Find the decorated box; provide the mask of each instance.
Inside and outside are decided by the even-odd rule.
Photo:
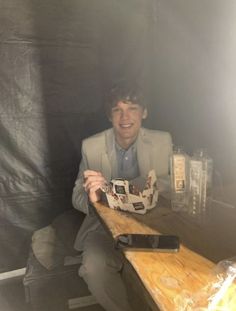
[[[118,210],[127,211],[136,213],[141,214],[145,214],[148,210],[154,208],[158,200],[158,192],[156,184],[156,175],[154,170],[151,170],[148,175],[143,188],[140,185],[140,181],[138,184],[138,180],[128,182],[128,180],[118,178],[111,180],[106,190],[106,197],[110,208]]]

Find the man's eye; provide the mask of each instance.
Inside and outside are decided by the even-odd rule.
[[[116,113],[120,112],[120,109],[118,108],[113,108],[112,111],[112,113]]]
[[[140,108],[137,106],[132,106],[128,108],[130,109],[128,110],[136,111]]]

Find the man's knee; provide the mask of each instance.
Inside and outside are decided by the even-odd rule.
[[[79,275],[83,277],[86,275],[95,275],[102,274],[105,268],[106,260],[106,259],[103,253],[99,251],[95,250],[88,249],[84,251],[82,255],[82,264],[79,270]]]
[[[108,250],[101,248],[100,249],[98,245],[93,248],[87,248],[83,253],[83,257],[82,264],[79,270],[79,275],[85,279],[91,278],[98,279],[102,279],[106,278],[106,275],[112,273],[118,273],[121,271],[123,264],[120,254],[115,250]]]

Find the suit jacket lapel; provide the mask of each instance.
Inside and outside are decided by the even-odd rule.
[[[150,147],[152,144],[152,143],[145,134],[145,130],[142,128],[141,128],[138,136],[137,143],[137,155],[139,167],[140,175],[145,177],[152,168],[151,167],[151,152],[152,152]]]
[[[117,167],[116,154],[114,146],[114,136],[113,129],[110,130],[105,133],[105,146],[103,154],[102,152],[102,157],[101,162],[102,160],[101,167],[102,165],[102,170],[107,180],[109,181],[115,176],[116,178],[117,172]]]

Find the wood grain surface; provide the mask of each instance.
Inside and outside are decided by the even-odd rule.
[[[124,253],[150,297],[152,301],[149,305],[152,310],[171,311],[175,310],[175,299],[183,290],[190,293],[194,293],[206,285],[212,276],[213,269],[216,262],[236,255],[236,246],[234,240],[236,233],[236,215],[234,210],[224,210],[220,207],[214,206],[208,207],[208,211],[203,218],[194,218],[189,216],[184,213],[177,213],[172,211],[168,202],[164,200],[160,200],[157,206],[145,215],[138,215],[125,212],[116,211],[109,208],[103,202],[95,203],[94,207],[98,215],[104,226],[110,233],[115,240],[119,234],[130,233],[151,233],[174,234],[179,236],[181,241],[181,246],[178,253],[163,253],[143,251],[125,250]]]

